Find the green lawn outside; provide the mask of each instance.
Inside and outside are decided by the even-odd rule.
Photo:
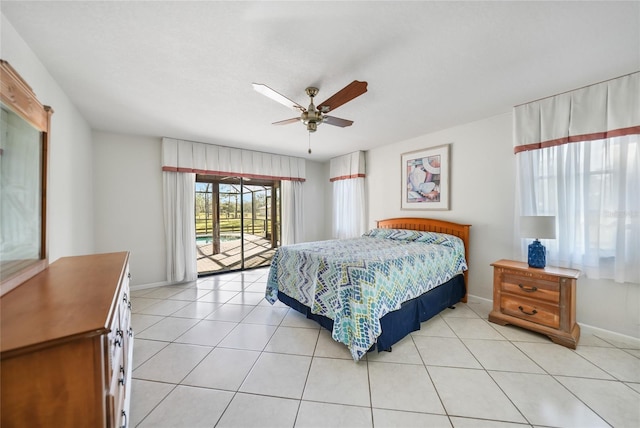
[[[244,218],[244,232],[259,235],[265,235],[265,219],[256,218],[253,222],[251,218]],[[240,232],[240,226],[241,222],[240,218],[232,218],[228,219],[220,219],[220,233],[227,233]],[[212,220],[210,219],[207,221],[203,215],[201,216],[196,216],[196,235],[199,236],[212,234]],[[270,229],[270,225],[266,224],[267,228]]]

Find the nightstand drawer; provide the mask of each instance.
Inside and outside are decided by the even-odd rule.
[[[553,305],[549,305],[533,300],[518,298],[506,295],[502,295],[500,303],[501,309],[504,314],[509,315],[532,322],[554,328],[559,328],[560,324],[559,308]]]
[[[515,295],[521,296],[537,300],[558,304],[560,298],[559,287],[559,283],[540,279],[534,279],[519,275],[516,275],[505,272],[502,277],[501,288],[503,292],[511,293]]]

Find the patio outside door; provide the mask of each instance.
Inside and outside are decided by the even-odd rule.
[[[279,244],[280,217],[279,190],[279,182],[242,178],[198,175],[196,179],[195,210],[197,256],[198,274],[204,275],[235,270],[241,270],[270,265],[272,256]]]

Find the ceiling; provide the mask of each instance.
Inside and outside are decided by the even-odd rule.
[[[151,1],[0,1],[0,9],[95,130],[146,136],[164,136],[302,157],[321,161],[356,150],[365,150],[507,112],[515,105],[640,70],[640,1],[545,2],[514,1],[430,2],[315,1],[311,2]],[[368,92],[335,110],[331,115],[355,121],[351,127],[341,128],[324,124],[310,138],[312,154],[307,154],[309,135],[303,123],[275,126],[270,123],[295,117],[296,112],[252,90],[252,82],[263,83],[303,106],[307,106],[306,86],[317,86],[320,90],[316,101],[322,101],[354,80],[368,81]]]

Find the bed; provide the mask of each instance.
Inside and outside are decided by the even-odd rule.
[[[265,298],[272,304],[279,300],[332,332],[333,339],[347,345],[355,362],[371,350],[384,351],[413,331],[420,330],[420,324],[459,302],[466,301],[468,268],[469,225],[424,218],[394,218],[376,222],[376,227],[358,238],[297,244],[279,247],[274,255],[269,272]]]

